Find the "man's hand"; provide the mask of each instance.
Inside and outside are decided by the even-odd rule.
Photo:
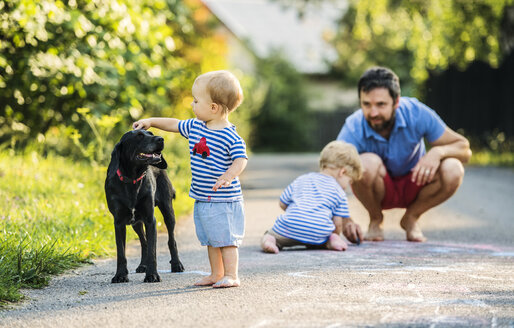
[[[456,158],[463,163],[467,163],[471,156],[471,152],[469,142],[466,138],[447,127],[446,128],[442,136],[438,139],[431,143],[432,148],[424,155],[412,170],[412,176],[411,180],[418,185],[424,185],[432,181],[443,159],[451,157]]]
[[[411,181],[415,183],[419,186],[421,186],[431,182],[433,179],[440,165],[441,161],[441,156],[439,152],[437,147],[434,147],[422,157],[416,165],[412,170],[412,174]]]
[[[354,222],[351,218],[347,218],[343,220],[343,234],[350,242],[358,244],[363,240],[363,236],[362,231],[359,225]]]

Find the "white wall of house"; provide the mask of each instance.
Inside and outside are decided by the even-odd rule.
[[[342,16],[347,7],[347,2],[343,0],[335,1],[309,2],[304,10],[303,17],[299,17],[297,9],[283,6],[279,1],[273,0],[201,0],[205,5],[222,24],[218,31],[227,40],[228,52],[228,60],[231,66],[247,73],[253,73],[255,69],[255,57],[267,57],[273,50],[280,49],[298,71],[306,76],[309,96],[309,107],[314,111],[325,112],[346,110],[350,111],[358,107],[358,97],[354,88],[345,88],[336,80],[330,80],[326,75],[331,67],[327,63],[335,59],[336,52],[326,39],[335,34],[336,25],[335,21]]]

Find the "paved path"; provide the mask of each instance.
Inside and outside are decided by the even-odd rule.
[[[421,224],[429,242],[420,244],[406,242],[399,224],[402,210],[386,211],[386,241],[381,243],[364,243],[359,246],[351,246],[346,252],[291,250],[275,255],[260,253],[259,240],[264,231],[271,226],[279,210],[277,200],[283,188],[297,175],[317,169],[317,155],[288,155],[280,156],[254,155],[243,178],[247,219],[246,237],[240,251],[240,272],[243,287],[217,290],[208,287],[196,288],[191,284],[209,270],[206,252],[196,240],[192,219],[181,220],[177,228],[179,252],[187,271],[180,274],[169,273],[165,235],[160,235],[158,264],[163,282],[154,284],[142,283],[143,275],[132,272],[138,264],[138,248],[132,244],[129,254],[130,283],[111,285],[110,280],[115,270],[114,259],[98,260],[93,264],[53,279],[48,288],[26,292],[30,300],[11,310],[0,312],[0,327],[297,327],[344,327],[353,326],[436,327],[467,326],[514,327],[514,171],[507,169],[479,168],[468,167],[462,187],[453,198],[443,205],[426,213]],[[354,198],[350,196],[350,209],[355,220],[366,228],[366,212]]]

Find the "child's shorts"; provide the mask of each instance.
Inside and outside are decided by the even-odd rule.
[[[383,180],[384,181],[385,193],[384,198],[381,203],[382,209],[401,208],[406,208],[416,199],[419,192],[423,187],[417,185],[411,181],[412,173],[410,173],[404,176],[396,177],[391,177],[387,172]]]
[[[240,246],[244,235],[245,222],[244,221],[244,207],[242,201],[228,202],[209,202],[195,201],[194,210],[194,219],[197,237],[202,246],[222,247],[231,246]]]

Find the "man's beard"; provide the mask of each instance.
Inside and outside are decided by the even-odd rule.
[[[382,123],[378,124],[374,124],[369,121],[371,120],[366,120],[369,122],[368,123],[372,129],[379,133],[384,131],[388,131],[393,127],[395,120],[395,111],[393,111],[390,119],[386,121],[384,120]]]

